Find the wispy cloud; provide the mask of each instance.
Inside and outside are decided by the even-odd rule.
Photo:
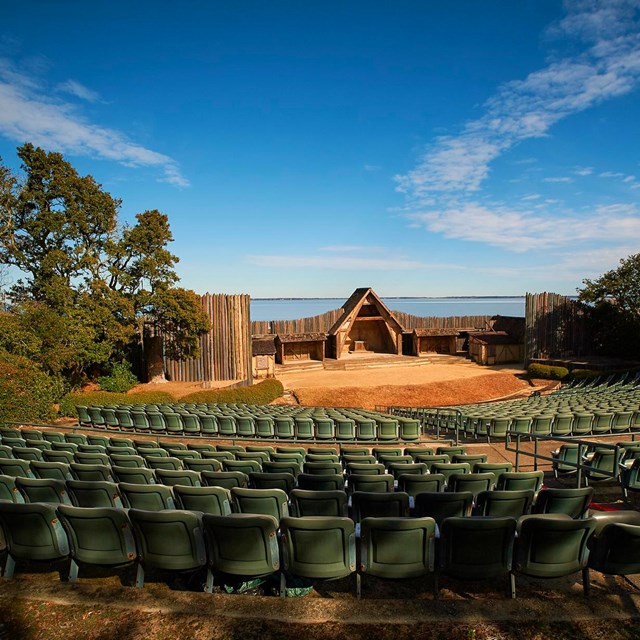
[[[129,140],[122,132],[95,124],[83,117],[74,104],[53,99],[47,86],[19,71],[8,60],[0,60],[0,134],[20,143],[28,141],[51,150],[83,155],[96,156],[132,167],[156,167],[163,173],[158,180],[180,187],[189,187],[189,181],[182,174],[176,161],[164,154],[152,150]],[[97,94],[77,83],[70,81],[65,83],[67,92],[88,101],[93,97],[98,98]]]
[[[430,265],[414,260],[380,257],[373,257],[369,258],[348,256],[307,256],[251,255],[246,258],[250,263],[261,267],[282,268],[314,268],[344,270],[408,270],[425,269]]]
[[[78,82],[74,80],[70,79],[65,82],[57,85],[57,89],[62,92],[67,93],[86,101],[91,102],[96,102],[100,100],[99,94]]]
[[[504,83],[484,105],[482,116],[464,124],[457,135],[438,136],[428,147],[413,170],[396,177],[397,189],[406,195],[410,220],[447,237],[454,237],[496,245],[512,251],[519,251],[570,244],[578,239],[617,238],[625,230],[635,238],[640,232],[638,221],[623,214],[616,220],[611,212],[603,221],[594,213],[586,220],[575,212],[563,212],[565,219],[560,221],[553,212],[507,206],[499,203],[491,206],[481,203],[483,185],[489,176],[494,161],[523,141],[546,136],[556,123],[602,102],[629,93],[640,82],[640,26],[638,22],[639,0],[566,0],[566,16],[547,31],[550,37],[570,38],[579,43],[580,52],[551,60],[547,66],[531,73],[526,78]],[[570,183],[574,178],[563,176],[546,178],[545,182]],[[579,176],[592,175],[593,168],[577,167],[572,173]],[[611,172],[603,172],[601,177],[615,177]]]
[[[381,170],[381,166],[377,165],[367,164],[364,165],[364,170],[368,172],[377,172]]]

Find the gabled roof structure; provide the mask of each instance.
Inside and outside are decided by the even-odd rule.
[[[343,306],[343,313],[329,330],[328,334],[332,343],[334,354],[336,358],[349,351],[362,350],[402,355],[402,336],[404,328],[376,293],[370,288],[357,288]]]

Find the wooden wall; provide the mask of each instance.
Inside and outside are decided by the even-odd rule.
[[[591,336],[589,307],[575,300],[558,294],[544,292],[537,294],[526,294],[525,307],[526,330],[525,337],[525,363],[534,358],[574,357],[590,354],[592,340]]]
[[[243,294],[238,295],[206,294],[201,297],[202,307],[211,320],[211,330],[200,338],[200,356],[182,361],[165,359],[165,368],[167,376],[170,380],[187,382],[198,381],[240,380],[251,382],[252,372],[251,326],[250,317],[250,296]]]
[[[492,316],[462,316],[440,317],[423,317],[397,311],[392,312],[397,321],[407,330],[417,329],[421,328],[428,329],[454,329],[463,328],[467,329],[472,328],[483,330],[484,329],[489,329]]]

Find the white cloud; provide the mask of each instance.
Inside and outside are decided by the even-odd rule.
[[[521,198],[522,201],[532,201],[541,198],[541,195],[539,194],[531,194]]]
[[[627,175],[622,181],[625,183],[633,182],[636,180],[636,176],[634,175]]]
[[[568,35],[588,44],[575,47],[570,55],[554,59],[546,66],[521,79],[504,83],[484,105],[481,117],[464,123],[458,134],[439,136],[428,147],[413,169],[404,175],[396,176],[397,190],[405,194],[409,211],[406,215],[412,226],[418,225],[445,237],[483,243],[516,252],[544,249],[564,249],[606,242],[640,241],[640,219],[635,205],[614,205],[608,208],[595,208],[586,214],[548,205],[559,205],[558,201],[551,199],[524,207],[528,201],[538,200],[534,194],[522,197],[519,206],[507,206],[502,203],[486,204],[481,188],[490,175],[492,162],[525,140],[547,136],[556,123],[602,102],[630,92],[640,83],[640,0],[566,0],[566,16],[548,29],[548,34],[561,37],[566,45]],[[635,189],[635,177],[611,172],[599,173],[602,178],[625,178]],[[594,168],[577,166],[571,173],[575,176],[588,176],[594,174]],[[568,175],[543,179],[548,183],[571,183],[576,179]],[[508,182],[515,182],[523,178],[512,178]]]
[[[99,94],[76,81],[70,79],[65,82],[58,85],[57,88],[58,90],[75,96],[81,99],[91,102],[97,102],[100,98]]]
[[[41,86],[31,78],[15,70],[6,60],[0,62],[0,134],[21,143],[28,141],[48,149],[83,155],[96,156],[132,167],[155,167],[163,171],[159,180],[180,187],[189,187],[189,181],[183,176],[177,163],[167,155],[148,149],[141,145],[131,141],[121,132],[86,121],[71,104],[52,100],[46,87]],[[82,86],[77,84],[76,89]]]
[[[526,211],[502,206],[490,208],[480,203],[463,201],[438,210],[418,212],[408,215],[411,222],[448,238],[482,243],[499,247],[512,252],[520,253],[532,250],[574,247],[581,243],[600,242],[604,241],[619,242],[634,240],[640,242],[640,210],[637,205],[624,203],[597,207],[592,213],[585,215],[563,211],[563,216],[559,218],[543,210]]]
[[[368,172],[376,172],[381,170],[381,166],[377,165],[365,164],[364,166],[364,170]]]
[[[600,172],[599,177],[604,178],[620,178],[624,176],[624,174],[620,172],[605,171],[605,172]]]

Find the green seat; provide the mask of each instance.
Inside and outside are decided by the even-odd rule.
[[[203,471],[222,471],[222,464],[218,460],[212,459],[185,459],[183,462],[184,467],[189,470],[198,472],[199,473]]]
[[[129,512],[129,517],[133,526],[139,552],[136,586],[140,589],[144,584],[145,573],[151,568],[167,571],[195,571],[207,566],[207,557],[202,524],[202,515],[194,512],[181,510],[147,511],[132,508]]]
[[[275,426],[275,430],[274,434],[277,439],[283,438],[287,439],[295,437],[295,423],[293,418],[288,416],[277,416],[274,418]]]
[[[372,455],[360,455],[344,454],[342,457],[342,461],[346,468],[349,464],[366,465],[379,465],[378,459]],[[384,469],[384,465],[382,465]]]
[[[22,494],[26,503],[37,503],[71,504],[71,500],[67,492],[65,481],[53,479],[46,479],[26,478],[16,477],[15,482],[15,486]]]
[[[279,489],[258,489],[235,487],[231,489],[231,495],[233,510],[238,513],[245,513],[269,515],[273,517],[279,522],[281,518],[288,515],[288,497],[286,493]]]
[[[289,445],[283,446],[281,445],[276,447],[276,453],[271,455],[272,459],[277,459],[272,456],[281,454],[290,455],[294,455],[298,456],[303,461],[307,451],[304,446],[293,446]]]
[[[296,480],[294,475],[290,473],[258,472],[253,472],[249,474],[249,484],[251,488],[262,489],[279,489],[285,491],[288,495],[295,486]]]
[[[356,439],[361,441],[376,440],[377,436],[377,424],[375,420],[362,418],[355,418],[356,428]]]
[[[315,491],[300,489],[293,489],[290,494],[292,507],[292,515],[297,517],[316,516],[326,516],[341,517],[347,515],[347,494],[343,491],[339,490],[331,491]]]
[[[218,415],[217,418],[219,434],[222,437],[235,437],[237,434],[237,426],[236,421],[234,417],[230,415]]]
[[[335,429],[335,423],[331,417],[313,416],[315,440],[334,440],[336,432]]]
[[[569,436],[572,434],[574,417],[572,413],[560,413],[556,414],[552,423],[551,432],[553,436]]]
[[[394,488],[394,476],[390,474],[373,474],[369,475],[359,474],[347,475],[347,487],[350,494],[356,491],[365,492],[393,492]]]
[[[52,443],[65,443],[65,433],[49,430],[43,430],[42,433],[43,439],[48,441]]]
[[[389,579],[405,579],[421,577],[433,573],[435,566],[435,550],[436,522],[431,518],[402,518],[379,517],[375,518],[364,518],[361,523],[360,538],[360,558],[357,576],[357,596],[360,597],[362,592],[362,577],[366,575]]]
[[[594,493],[593,487],[584,487],[582,488],[563,488],[559,489],[553,488],[547,488],[540,490],[533,506],[532,513],[537,514],[565,514],[574,519],[580,519],[585,517]]]
[[[474,514],[479,516],[508,517],[518,518],[529,513],[534,497],[533,490],[510,491],[488,490],[477,494]]]
[[[188,450],[198,451],[201,455],[203,451],[208,451],[212,452],[216,451],[215,445],[207,443],[189,442],[187,445]]]
[[[571,465],[576,465],[578,462],[579,450],[579,445],[572,443],[564,443],[556,450],[552,452],[553,462],[552,464],[555,478],[562,476],[575,475],[577,472],[577,467]]]
[[[305,462],[303,465],[303,473],[311,475],[335,475],[342,476],[343,470],[340,463],[324,462]]]
[[[55,451],[65,451],[74,454],[78,451],[78,445],[64,441],[51,441],[51,449]]]
[[[169,486],[156,484],[152,485],[125,483],[120,482],[119,487],[121,495],[126,506],[133,509],[141,509],[149,511],[159,511],[169,509],[175,509],[175,505],[172,488]]]
[[[436,450],[436,455],[446,455],[450,460],[453,455],[465,455],[467,450],[465,446],[439,446]]]
[[[398,479],[398,490],[408,493],[410,497],[410,502],[418,493],[425,492],[438,492],[443,491],[446,484],[445,476],[441,474],[432,473],[430,474],[403,474]]]
[[[592,434],[596,435],[601,434],[610,433],[613,422],[613,412],[609,411],[594,411],[594,418],[592,426]]]
[[[74,455],[74,462],[82,464],[89,464],[108,465],[110,464],[110,460],[108,455],[104,453],[90,452],[92,453],[77,451]]]
[[[587,543],[596,526],[593,518],[581,519],[573,519],[566,515],[555,513],[551,514],[526,516],[521,519],[518,526],[518,534],[514,551],[514,571],[535,578],[556,578],[570,575],[582,571],[584,593],[588,596],[589,586],[589,578],[587,565],[589,553]]]
[[[67,487],[71,500],[72,504],[78,507],[123,508],[123,503],[118,486],[118,484],[111,482],[70,480],[67,483]]]
[[[621,486],[625,500],[628,500],[628,492],[631,491],[635,492],[640,490],[640,458],[634,460],[630,466],[622,470],[620,477]]]
[[[596,449],[592,457],[586,464],[584,470],[584,476],[587,483],[591,482],[608,481],[614,480],[618,470],[618,465],[623,452],[619,450],[618,452],[612,449]]]
[[[258,462],[261,466],[264,461],[269,461],[270,457],[266,452],[244,451],[242,452],[238,452],[235,454],[237,460],[252,460]]]
[[[393,419],[381,419],[377,421],[377,437],[378,441],[385,441],[398,440],[399,434],[399,424],[397,420]]]
[[[509,580],[509,594],[515,598],[515,582],[512,576],[512,558],[516,528],[516,519],[509,517],[448,517],[441,522],[438,558],[438,575],[444,575],[463,580],[475,580],[494,579],[505,575]],[[436,595],[439,590],[436,585]]]
[[[294,416],[294,426],[295,438],[298,440],[308,440],[314,438],[314,423],[312,418],[307,416]]]
[[[231,500],[230,491],[222,487],[199,486],[197,487],[177,485],[173,488],[176,504],[179,509],[202,512],[203,513],[217,515],[227,515],[231,513]]]
[[[146,412],[141,410],[132,410],[130,413],[134,431],[138,433],[149,433],[151,430],[150,422]]]
[[[185,434],[190,435],[199,435],[201,432],[201,426],[199,416],[195,414],[183,414],[181,415],[183,426],[183,430]]]
[[[512,418],[507,416],[496,416],[491,418],[487,426],[487,433],[486,431],[487,441],[490,442],[491,438],[506,438],[507,434],[511,428]]]
[[[275,447],[268,445],[247,445],[245,449],[248,452],[261,452],[266,453],[270,456],[277,451],[276,450]]]
[[[220,575],[223,580],[229,575],[239,579],[249,580],[271,575],[280,569],[280,561],[277,535],[278,523],[272,516],[261,514],[241,514],[220,515],[206,514],[201,518],[206,536],[209,564],[207,580],[205,590],[211,592],[215,575]]]
[[[325,490],[340,490],[344,489],[344,479],[342,475],[333,475],[321,474],[319,475],[313,474],[302,473],[297,476],[297,482],[298,488],[302,489],[322,491]]]
[[[500,490],[517,490],[532,489],[536,494],[540,489],[544,479],[544,471],[533,471],[531,472],[505,472],[499,476],[496,488]]]
[[[494,474],[490,472],[484,473],[470,473],[452,474],[449,478],[447,484],[447,491],[456,492],[469,492],[473,494],[474,498],[481,492],[488,491],[492,489],[495,483],[495,478]]]
[[[4,475],[0,475],[0,501],[6,501],[18,503],[24,503],[25,499],[16,486],[15,482],[16,478],[12,476]]]
[[[102,481],[111,482],[115,479],[112,476],[111,468],[109,465],[93,464],[87,464],[73,463],[70,463],[70,471],[74,479],[88,481]]]
[[[396,463],[392,462],[387,464],[388,471],[397,481],[402,475],[409,474],[428,474],[428,466],[424,463]]]
[[[365,447],[356,447],[348,446],[350,447],[340,446],[340,454],[343,460],[347,459],[346,456],[370,456],[371,452],[369,448]]]
[[[472,471],[475,473],[486,473],[488,472],[493,473],[495,481],[494,484],[497,483],[499,476],[503,473],[512,471],[513,467],[512,463],[508,462],[495,463],[483,462],[473,464]]]
[[[184,468],[181,460],[175,457],[169,456],[145,456],[146,463],[148,467],[155,470],[159,469],[172,470],[180,470]]]
[[[133,563],[137,558],[137,550],[132,528],[126,512],[120,508],[106,507],[94,507],[90,508],[62,505],[57,508],[60,520],[67,534],[70,547],[71,563],[68,581],[73,582],[77,581],[80,565],[93,565],[115,567],[125,566]]]
[[[434,455],[434,450],[430,447],[417,446],[415,447],[408,447],[404,450],[405,455],[409,455],[416,461],[416,457],[419,455]]]
[[[265,415],[261,416],[255,416],[256,437],[263,438],[275,438],[275,424],[274,419],[270,416]]]
[[[384,462],[389,460],[393,458],[399,458],[404,456],[404,447],[373,447],[371,451],[372,455],[374,455],[379,462]]]
[[[110,445],[110,439],[105,436],[87,435],[87,440],[88,444],[104,446],[105,448]]]
[[[454,475],[471,472],[471,465],[468,463],[442,463],[434,462],[430,468],[430,472],[444,475],[447,485],[452,475]]]
[[[68,451],[52,450],[43,451],[42,456],[43,460],[49,462],[60,462],[65,464],[69,464],[73,463],[75,459],[74,454]]]
[[[65,433],[65,441],[73,444],[80,445],[88,445],[87,437],[83,434],[79,433]]]
[[[25,447],[12,447],[12,451],[14,458],[29,461],[35,461],[42,460],[42,452],[39,448]]]
[[[572,436],[582,436],[591,434],[594,419],[594,415],[589,412],[574,412],[574,418],[572,426]]]
[[[223,460],[222,464],[224,471],[231,472],[240,472],[246,475],[253,472],[257,472],[262,470],[262,464],[254,460]]]
[[[202,471],[200,475],[202,481],[205,486],[217,486],[229,489],[236,487],[248,487],[248,476],[244,473],[237,471],[222,471],[216,472]]]
[[[453,493],[455,492],[421,492],[415,496],[414,517],[430,517],[434,518],[438,526],[448,517],[465,517],[470,515],[473,503],[473,494],[469,492]]]
[[[188,470],[178,470],[156,469],[156,478],[159,483],[164,485],[171,486],[179,485],[196,487],[201,486],[201,482],[200,473]]]
[[[59,462],[33,461],[29,465],[33,473],[36,478],[65,480],[72,479],[72,477],[69,465]]]
[[[640,520],[640,514],[633,512],[636,518],[635,524],[620,522],[611,522],[590,538],[588,543],[590,550],[588,567],[607,575],[631,575],[640,573]]]
[[[324,454],[326,455],[314,454],[308,453],[305,457],[305,462],[325,462],[340,463],[340,459],[338,455],[334,454]]]
[[[142,468],[146,467],[146,462],[142,456],[134,455],[111,454],[109,457],[109,463],[113,466],[136,468]]]
[[[77,447],[77,452],[88,453],[108,453],[107,449],[111,448],[109,447],[106,448],[99,445],[95,445],[76,443],[78,448]]]
[[[115,415],[117,422],[117,426],[120,430],[125,431],[134,431],[135,425],[131,411],[123,408],[123,409],[115,409]],[[104,416],[104,410],[103,413]]]
[[[125,467],[117,466],[112,466],[111,470],[115,480],[120,483],[139,484],[155,484],[156,482],[154,470],[146,468]]]
[[[281,576],[281,584],[280,593],[283,598],[286,594],[286,582],[290,576],[316,580],[339,579],[350,575],[356,571],[356,550],[354,522],[348,518],[311,516],[298,518],[286,517],[281,520],[280,526],[282,535]]]
[[[166,433],[169,435],[179,435],[183,433],[184,428],[181,414],[173,412],[175,413],[164,413],[163,416],[165,423]]]
[[[451,461],[448,455],[444,454],[417,454],[412,456],[416,462],[421,462],[426,463],[428,467],[430,472],[434,472],[433,467],[434,464],[450,464]]]
[[[335,440],[355,440],[356,436],[356,423],[353,419],[342,417],[334,417],[335,433]]]
[[[488,455],[484,454],[467,454],[455,454],[451,456],[451,461],[453,464],[466,463],[470,464],[470,468],[473,468],[475,464],[480,463],[486,463]]]
[[[355,523],[360,523],[364,518],[373,517],[409,517],[409,498],[408,494],[402,492],[390,493],[366,492],[355,491],[351,497],[352,502],[351,504],[352,518]]]
[[[415,441],[419,440],[422,432],[421,424],[419,420],[415,419],[403,418],[399,420],[399,438],[404,441]]]
[[[15,570],[16,561],[51,561],[58,560],[68,557],[70,550],[67,536],[57,516],[56,507],[59,505],[48,503],[16,503],[0,501],[0,528],[4,533],[7,555],[4,573],[5,578],[12,578]]]
[[[0,458],[0,474],[8,476],[28,478],[32,478],[35,476],[31,470],[29,461],[11,458]]]

